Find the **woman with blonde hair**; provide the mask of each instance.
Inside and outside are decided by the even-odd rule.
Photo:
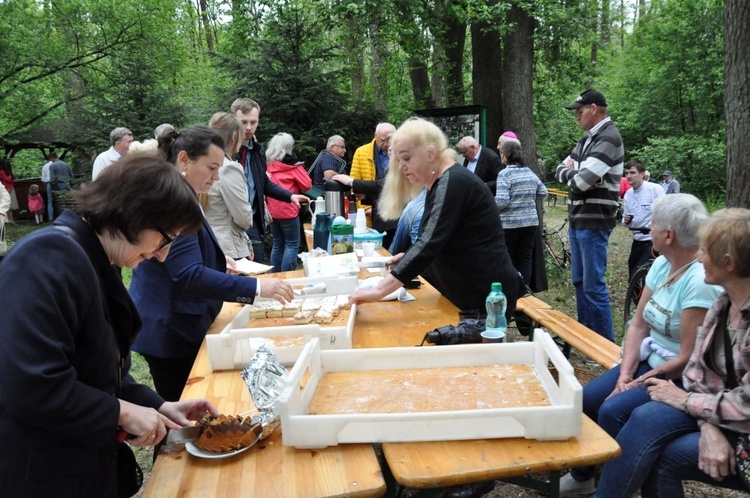
[[[234,259],[247,258],[252,260],[253,254],[249,238],[245,232],[252,224],[253,213],[248,198],[248,191],[242,166],[230,158],[237,157],[244,131],[241,123],[233,114],[226,112],[217,112],[212,117],[208,125],[223,138],[226,144],[223,164],[219,171],[220,181],[213,184],[206,197],[204,206],[206,218],[214,232],[224,254]]]
[[[476,310],[482,315],[484,308],[484,302],[493,282],[501,282],[508,301],[508,317],[512,314],[517,299],[522,293],[523,283],[517,270],[513,267],[505,244],[503,231],[492,194],[478,177],[455,162],[455,152],[448,148],[446,137],[437,126],[421,118],[411,118],[401,125],[391,139],[391,162],[378,206],[384,219],[398,219],[404,206],[424,188],[428,190],[418,239],[406,252],[394,257],[396,265],[391,273],[374,289],[356,291],[351,298],[353,302],[376,301],[396,290],[404,283],[421,274],[461,310]]]

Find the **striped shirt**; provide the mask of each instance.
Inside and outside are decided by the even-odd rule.
[[[499,172],[497,178],[497,192],[495,196],[495,200],[504,229],[511,229],[538,225],[538,217],[536,207],[536,197],[544,198],[547,194],[547,189],[538,177],[528,167],[512,164]]]

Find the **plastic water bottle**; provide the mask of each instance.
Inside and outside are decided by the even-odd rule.
[[[505,315],[507,308],[507,299],[502,290],[502,284],[499,282],[494,282],[491,287],[491,291],[487,297],[485,302],[487,314],[486,323],[486,330],[497,330],[505,333],[507,329],[507,320]]]

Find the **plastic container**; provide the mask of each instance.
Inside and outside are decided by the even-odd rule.
[[[364,233],[359,233],[355,230],[353,236],[355,249],[362,249],[362,242],[374,242],[376,250],[383,247],[382,241],[383,241],[384,234],[380,233],[373,229],[367,228]]]
[[[507,299],[502,290],[502,284],[498,282],[493,282],[491,288],[491,292],[487,297],[485,302],[487,314],[486,323],[486,330],[491,331],[498,331],[504,333],[507,331],[507,321],[506,317],[507,305]]]
[[[321,350],[319,339],[313,338],[306,343],[290,374],[279,402],[283,445],[301,448],[318,448],[345,443],[432,441],[523,437],[528,439],[551,440],[567,439],[581,434],[582,418],[582,388],[575,376],[573,368],[546,332],[536,329],[533,341],[523,341],[507,344],[469,344],[437,347],[371,348],[344,350]],[[324,374],[328,372],[346,372],[355,376],[357,371],[380,370],[400,370],[407,364],[410,369],[504,364],[511,365],[530,365],[549,395],[550,406],[522,406],[509,402],[507,407],[483,408],[468,406],[460,411],[410,411],[405,399],[403,412],[367,413],[308,414],[308,408]],[[560,372],[559,381],[555,382],[548,368],[550,361]],[[509,378],[498,378],[497,383],[509,383]],[[399,396],[396,385],[391,395]]]
[[[330,227],[331,239],[331,249],[330,253],[333,255],[354,252],[354,242],[353,238],[354,232],[354,227],[349,224],[335,224]]]

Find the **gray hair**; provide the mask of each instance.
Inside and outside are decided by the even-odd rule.
[[[702,202],[693,195],[680,193],[663,196],[655,200],[652,205],[653,222],[658,224],[659,228],[664,229],[670,228],[674,230],[677,241],[684,248],[698,247],[700,243],[699,238],[699,231],[702,224],[708,217],[708,213]]]
[[[281,160],[287,154],[291,155],[294,147],[294,139],[289,133],[277,133],[269,142],[266,152],[266,157],[268,162],[276,160]]]
[[[124,137],[129,135],[132,136],[133,134],[129,129],[122,127],[117,127],[112,130],[110,134],[110,140],[112,147],[119,141],[121,141]]]
[[[168,133],[175,131],[175,129],[172,125],[167,123],[163,123],[155,128],[154,133],[154,138],[157,140],[162,136]]]
[[[339,135],[334,135],[330,137],[329,136],[327,143],[326,149],[328,149],[333,145],[337,144],[339,141],[344,142],[345,142],[344,138]]]

